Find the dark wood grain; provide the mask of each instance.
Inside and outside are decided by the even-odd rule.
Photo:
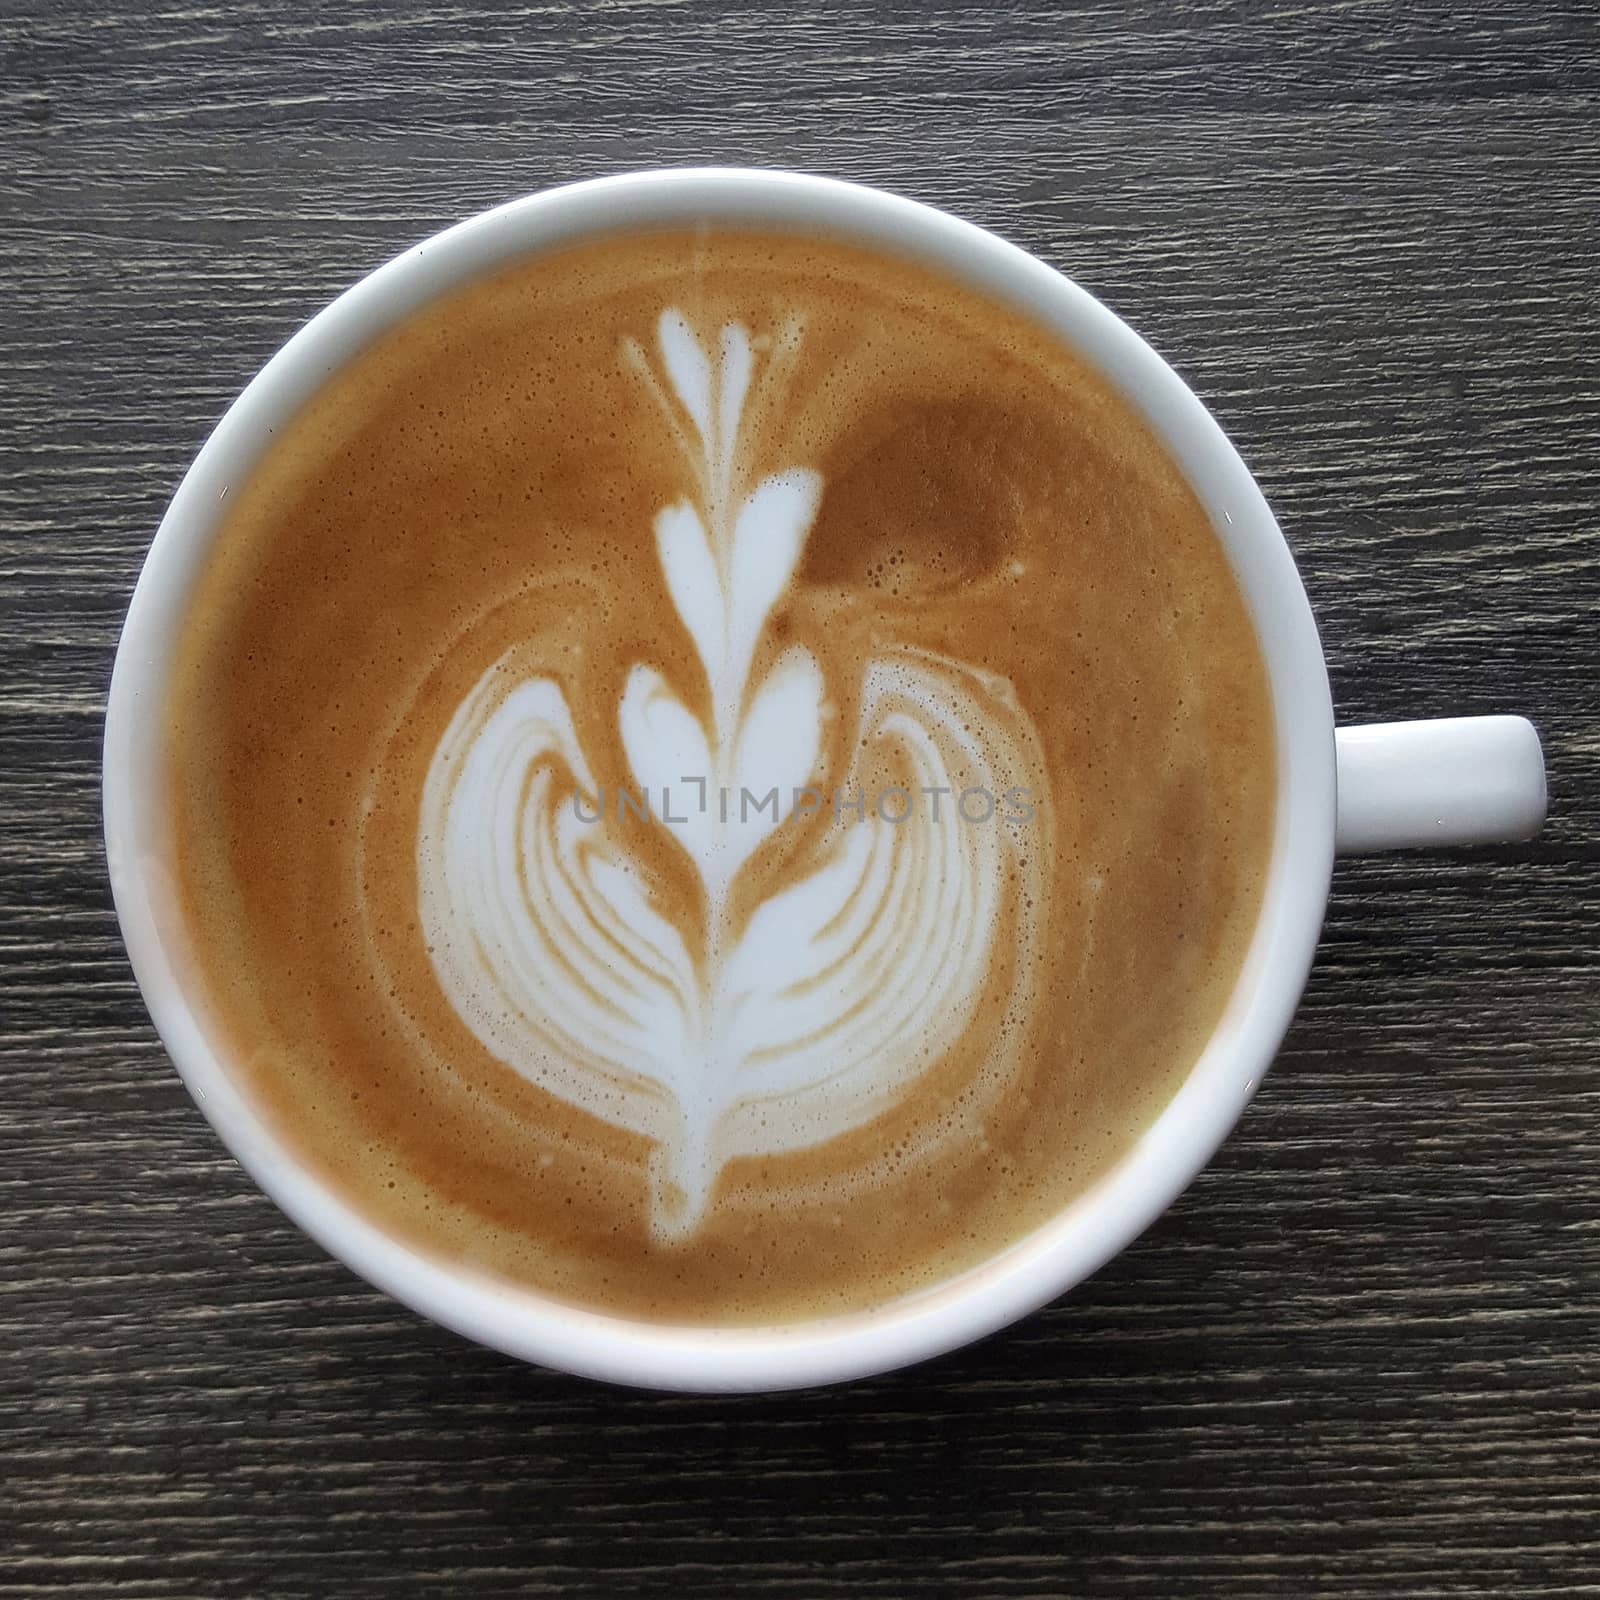
[[[1600,1594],[1600,847],[1600,281],[1600,36],[1592,4],[885,4],[327,5],[298,0],[112,7],[0,0],[0,1189],[0,1595],[285,1596],[453,1594],[1354,1596]],[[105,881],[96,802],[100,723],[117,626],[150,533],[185,464],[238,386],[310,311],[398,247],[488,203],[573,176],[700,158],[808,167],[887,184],[984,222],[1071,272],[1144,331],[1214,405],[1281,514],[1318,609],[1346,718],[1520,709],[1539,720],[1551,762],[1552,822],[1531,846],[1342,865],[1319,964],[1282,1060],[1217,1164],[1146,1237],[1072,1297],[981,1347],[876,1383],[780,1399],[704,1400],[620,1393],[501,1360],[404,1314],[299,1237],[223,1155],[164,1060],[123,959]]]

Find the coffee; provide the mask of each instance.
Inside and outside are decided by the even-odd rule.
[[[433,301],[337,372],[238,488],[185,624],[166,713],[179,899],[207,1027],[281,1137],[357,1209],[414,1246],[588,1307],[671,1321],[775,1322],[881,1303],[981,1262],[1057,1212],[1137,1139],[1193,1064],[1233,987],[1259,906],[1273,817],[1276,761],[1268,687],[1247,612],[1205,511],[1137,413],[1079,356],[1017,313],[925,268],[853,246],[780,234],[702,230],[614,238],[530,259]]]

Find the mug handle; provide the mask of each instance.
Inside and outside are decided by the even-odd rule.
[[[1408,847],[1476,844],[1527,839],[1538,831],[1546,815],[1547,792],[1543,756],[1538,735],[1530,721],[1517,716],[1487,716],[1365,725],[1336,729],[1337,789],[1336,850],[1342,854]]]

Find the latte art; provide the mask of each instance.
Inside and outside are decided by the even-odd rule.
[[[186,615],[166,711],[177,906],[206,1030],[266,1123],[348,1205],[414,1250],[575,1305],[677,1323],[772,1323],[879,1305],[985,1262],[1055,1215],[1137,1140],[1189,1070],[1227,1001],[1254,925],[1274,812],[1271,702],[1250,622],[1206,513],[1135,410],[1070,348],[1014,311],[921,267],[831,240],[712,229],[602,239],[520,261],[420,308],[335,373],[241,484]]]
[[[658,334],[663,384],[634,343],[627,350],[658,397],[693,470],[698,496],[661,509],[653,529],[664,585],[705,676],[709,727],[654,667],[633,665],[617,711],[622,744],[639,790],[669,796],[674,785],[741,795],[736,811],[701,804],[678,819],[678,838],[698,873],[704,918],[688,929],[659,912],[619,836],[580,825],[605,813],[559,682],[516,675],[515,651],[491,666],[449,724],[429,768],[416,845],[420,918],[440,986],[487,1051],[547,1091],[652,1142],[650,1227],[666,1240],[698,1228],[723,1164],[737,1157],[796,1152],[868,1122],[946,1054],[970,1023],[998,934],[1007,872],[1021,888],[1019,922],[1006,930],[1032,958],[1048,836],[1025,842],[1004,827],[960,828],[958,813],[917,815],[909,796],[993,795],[1022,779],[1044,794],[1036,737],[1008,684],[926,651],[892,647],[866,663],[846,790],[860,790],[864,767],[884,761],[905,774],[906,811],[820,832],[789,881],[740,920],[730,915],[729,890],[780,823],[779,806],[749,808],[749,795],[802,795],[824,779],[821,733],[831,708],[821,667],[805,646],[788,647],[757,680],[751,670],[768,616],[791,584],[824,487],[814,469],[795,467],[753,482],[738,435],[757,360],[745,327],[724,325],[714,367],[681,312],[663,312]],[[1030,959],[1018,968],[1007,1000],[1014,1032],[1025,1026],[1034,985]],[[802,334],[792,321],[771,347],[769,369],[793,357]]]

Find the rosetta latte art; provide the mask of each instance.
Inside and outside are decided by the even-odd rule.
[[[727,1162],[803,1151],[862,1126],[893,1106],[973,1028],[981,1002],[1001,1009],[984,1071],[1001,1066],[1031,1008],[1049,811],[1035,733],[1005,681],[928,650],[888,643],[868,659],[852,695],[856,727],[829,744],[832,701],[817,657],[803,644],[761,653],[773,608],[790,589],[825,487],[817,471],[798,466],[754,481],[741,453],[741,426],[754,390],[769,395],[800,346],[798,323],[756,346],[743,326],[727,324],[709,355],[680,313],[660,317],[657,364],[630,342],[627,357],[652,390],[694,471],[694,497],[662,508],[653,526],[661,579],[705,676],[707,715],[698,714],[657,668],[635,664],[614,712],[632,783],[642,792],[788,794],[831,779],[834,792],[860,792],[870,774],[890,770],[909,793],[1030,788],[1035,812],[1025,828],[994,818],[974,824],[936,807],[808,820],[766,809],[693,805],[670,829],[699,876],[704,914],[689,928],[663,912],[621,826],[594,820],[612,776],[591,769],[561,684],[506,656],[489,668],[456,710],[431,759],[421,802],[416,859],[420,920],[438,981],[459,1017],[492,1056],[551,1095],[650,1142],[650,1230],[663,1243],[690,1238],[702,1221]],[[762,846],[781,829],[810,828],[773,892],[761,893]],[[756,874],[756,893],[733,894],[742,874]]]

